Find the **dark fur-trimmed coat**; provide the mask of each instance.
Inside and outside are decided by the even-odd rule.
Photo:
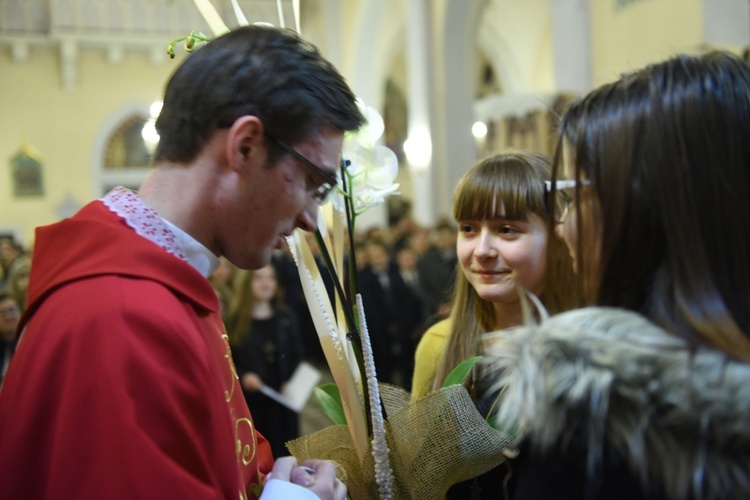
[[[488,352],[493,355],[490,379],[495,386],[490,394],[499,395],[497,425],[516,433],[521,452],[509,465],[513,472],[509,496],[520,498],[542,497],[557,498],[689,498],[712,499],[750,498],[750,366],[707,347],[692,346],[632,312],[609,308],[585,308],[548,318],[540,324],[505,332]]]

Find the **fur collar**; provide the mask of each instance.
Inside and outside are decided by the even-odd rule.
[[[635,313],[611,308],[586,308],[551,317],[540,324],[510,331],[490,348],[494,389],[502,391],[497,419],[498,427],[518,431],[517,440],[528,439],[533,449],[543,453],[563,452],[571,439],[584,439],[586,469],[591,479],[602,464],[604,442],[622,456],[633,474],[650,494],[672,498],[750,498],[750,366],[707,348],[693,348]]]

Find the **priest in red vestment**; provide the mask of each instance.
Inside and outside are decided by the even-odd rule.
[[[310,461],[298,467],[293,458],[274,462],[267,442],[254,426],[234,369],[216,294],[207,279],[223,255],[240,268],[261,268],[294,228],[315,229],[318,204],[333,187],[344,131],[356,129],[363,121],[353,95],[339,74],[314,48],[290,32],[260,25],[236,29],[189,55],[167,85],[162,112],[155,126],[162,137],[155,153],[155,169],[137,192],[118,187],[69,219],[36,230],[27,309],[21,321],[18,346],[0,391],[0,484],[5,498],[135,498],[243,499],[259,497],[268,472],[274,474],[262,498],[344,498],[346,491],[329,462]]]

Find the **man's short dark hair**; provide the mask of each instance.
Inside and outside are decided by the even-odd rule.
[[[288,144],[294,144],[311,138],[324,126],[343,132],[358,129],[365,121],[356,104],[354,94],[332,64],[322,57],[315,47],[290,30],[266,26],[252,25],[235,29],[211,42],[190,55],[174,73],[166,87],[163,107],[155,126],[161,138],[155,154],[155,161],[166,160],[184,164],[194,159],[217,129],[230,126],[241,116],[254,115],[263,121],[266,132]]]

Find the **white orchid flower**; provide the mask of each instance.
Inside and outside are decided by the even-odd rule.
[[[360,146],[367,148],[372,148],[384,133],[384,121],[380,114],[372,107],[368,106],[358,97],[356,103],[360,111],[366,119],[366,123],[356,131],[347,133],[345,143],[357,142]]]
[[[344,153],[344,157],[351,163],[346,169],[346,173],[349,184],[348,191],[353,200],[355,213],[359,214],[371,207],[383,202],[385,197],[397,193],[399,185],[394,182],[398,173],[398,159],[394,152],[385,146],[376,146],[372,148],[363,148],[357,144],[351,145]]]
[[[344,157],[351,163],[347,169],[349,176],[353,178],[355,185],[365,185],[377,188],[384,188],[392,184],[398,175],[398,159],[394,152],[387,147],[378,145],[368,149],[357,146],[344,151]]]
[[[390,188],[381,190],[364,189],[358,193],[355,197],[354,203],[357,214],[360,214],[366,210],[384,202],[386,197],[398,193],[399,184],[393,184]]]

